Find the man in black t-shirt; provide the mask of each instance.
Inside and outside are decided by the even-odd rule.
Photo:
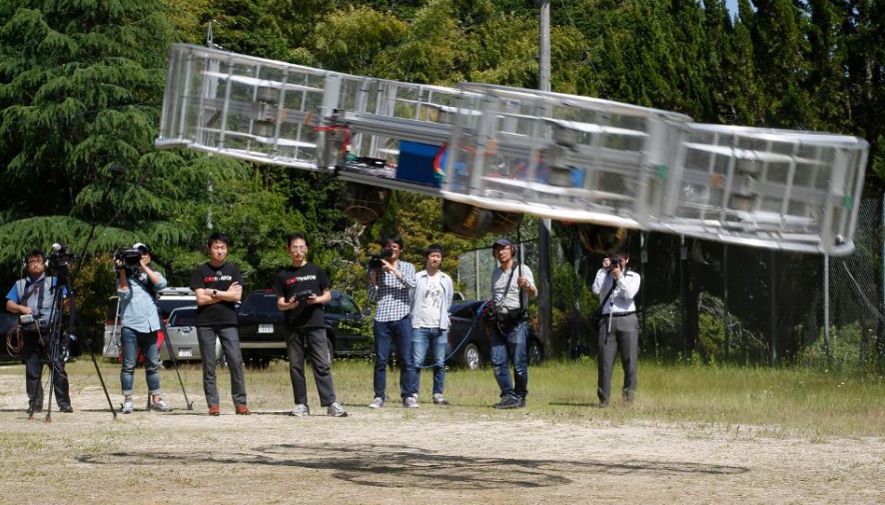
[[[202,361],[204,391],[208,405],[209,415],[216,416],[220,415],[216,376],[215,349],[216,337],[220,340],[231,377],[231,391],[237,414],[245,415],[250,413],[248,408],[237,324],[236,303],[240,301],[242,294],[242,279],[238,267],[234,264],[226,261],[230,240],[226,235],[216,232],[208,238],[209,261],[197,267],[191,278],[191,288],[195,291],[198,305],[196,321],[198,339]]]
[[[298,232],[290,236],[286,248],[292,260],[292,265],[281,270],[276,276],[273,287],[277,298],[277,308],[286,314],[287,346],[295,406],[289,415],[298,416],[309,416],[304,368],[306,349],[308,353],[322,406],[327,408],[327,415],[335,417],[344,417],[348,414],[336,401],[331,370],[331,357],[326,335],[323,304],[331,300],[330,283],[323,269],[307,261],[308,246],[305,234]]]

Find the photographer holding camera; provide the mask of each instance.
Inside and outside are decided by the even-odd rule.
[[[526,403],[528,376],[527,335],[528,331],[528,316],[527,311],[528,297],[535,297],[537,293],[531,269],[524,265],[516,265],[515,256],[516,247],[507,238],[500,238],[493,244],[493,253],[500,265],[492,273],[492,300],[488,303],[486,316],[493,321],[490,356],[496,379],[501,390],[500,401],[493,406],[498,409],[509,409],[525,407]],[[509,363],[513,364],[514,378],[511,382]]]
[[[285,313],[287,334],[286,339],[290,374],[294,395],[295,407],[289,415],[301,417],[309,415],[304,367],[306,349],[311,363],[321,405],[327,409],[327,415],[335,417],[346,417],[347,413],[336,400],[331,372],[331,357],[326,335],[323,304],[331,300],[330,283],[325,271],[318,266],[307,261],[308,247],[306,235],[300,232],[291,234],[287,243],[287,251],[293,264],[280,271],[274,281],[273,288],[277,298],[277,308]]]
[[[638,342],[639,326],[634,299],[640,288],[641,280],[638,273],[626,270],[630,255],[625,251],[602,259],[602,267],[598,270],[592,286],[592,292],[601,298],[600,308],[596,311],[600,314],[598,325],[598,384],[597,393],[601,407],[607,406],[610,398],[611,378],[616,351],[620,354],[624,372],[624,384],[622,392],[624,401],[629,403],[633,400],[637,382]]]
[[[395,346],[400,364],[400,392],[404,407],[417,407],[416,391],[411,391],[409,370],[412,358],[410,313],[411,309],[411,290],[416,286],[415,267],[411,263],[399,260],[404,246],[402,239],[398,234],[384,240],[381,245],[385,248],[374,263],[370,263],[368,294],[369,300],[377,303],[373,326],[375,359],[373,384],[374,390],[374,397],[369,407],[375,409],[383,407],[385,401],[386,381],[386,370],[392,346]]]
[[[20,327],[22,334],[22,359],[25,365],[26,377],[26,389],[29,400],[28,413],[41,412],[44,394],[42,383],[43,363],[48,356],[51,327],[52,323],[61,316],[61,307],[54,307],[55,293],[58,283],[57,277],[47,276],[45,272],[47,264],[46,258],[42,251],[34,249],[25,254],[24,263],[28,275],[15,283],[7,295],[6,309],[10,313],[19,315]],[[56,363],[50,363],[55,369],[53,386],[59,410],[66,413],[73,412],[70,401],[68,380],[63,359],[58,359]],[[68,295],[63,291],[62,296]]]
[[[117,292],[120,300],[121,340],[123,355],[120,377],[122,392],[124,399],[121,409],[122,414],[132,413],[134,409],[132,394],[139,349],[144,359],[145,376],[150,396],[149,409],[164,412],[172,410],[163,399],[160,388],[158,331],[162,328],[155,300],[157,290],[164,288],[168,284],[163,275],[149,266],[152,260],[150,250],[144,243],[136,243],[129,249],[120,251],[115,254],[115,268],[117,272]]]

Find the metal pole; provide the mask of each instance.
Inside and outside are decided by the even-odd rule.
[[[538,227],[539,267],[538,283],[540,336],[541,340],[552,351],[556,350],[553,344],[551,280],[552,276],[551,259],[551,219],[540,219]],[[540,14],[540,56],[539,89],[543,91],[550,91],[550,71],[551,67],[550,56],[550,0],[542,0]]]
[[[480,270],[479,249],[474,252],[474,279],[475,299],[477,300],[481,299],[480,288]]]
[[[771,349],[770,356],[771,366],[776,366],[778,358],[777,353],[776,316],[776,303],[775,268],[776,254],[773,249],[770,253],[769,267],[770,281],[769,291],[770,295],[770,317]]]
[[[824,296],[823,307],[824,311],[823,320],[824,330],[823,335],[825,355],[828,363],[830,359],[830,309],[829,276],[829,255],[824,254],[823,259],[823,292]]]
[[[723,261],[723,294],[724,316],[724,355],[726,362],[729,358],[730,338],[730,315],[729,311],[728,282],[728,244],[723,245]]]
[[[644,338],[647,334],[646,329],[646,325],[645,308],[648,303],[645,303],[646,297],[646,287],[647,283],[646,276],[646,267],[648,260],[648,233],[644,231],[640,233],[640,277],[641,281],[640,288],[640,299],[642,303],[640,307],[641,319],[641,331],[640,338]]]

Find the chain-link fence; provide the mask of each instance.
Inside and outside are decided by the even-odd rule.
[[[634,233],[629,242],[632,269],[642,274],[643,283],[639,298],[642,315],[641,353],[661,359],[696,360],[756,364],[793,364],[868,374],[880,374],[885,369],[884,262],[885,254],[883,196],[862,200],[855,237],[856,249],[852,255],[840,258],[731,246],[663,234]],[[580,247],[575,232],[568,227],[557,227],[551,250],[552,262],[550,279],[553,309],[553,335],[543,336],[551,355],[595,354],[595,341],[589,317],[599,302],[590,292],[590,285],[604,255],[587,252]],[[462,254],[456,281],[467,299],[489,299],[491,273],[497,264],[489,248]],[[519,251],[524,261],[539,279],[537,243],[525,242]],[[537,315],[537,303],[531,305]]]

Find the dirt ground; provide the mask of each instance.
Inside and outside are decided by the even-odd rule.
[[[823,439],[786,437],[769,427],[686,425],[633,421],[618,425],[595,419],[590,407],[585,418],[560,421],[520,411],[501,412],[471,408],[425,406],[418,411],[389,406],[377,412],[360,405],[345,405],[352,415],[339,420],[316,414],[308,418],[290,418],[282,411],[263,410],[247,417],[233,415],[229,402],[220,418],[207,417],[199,397],[194,411],[179,410],[166,414],[138,411],[113,421],[100,387],[72,390],[75,414],[53,413],[53,423],[26,419],[23,377],[0,374],[0,504],[167,504],[190,503],[262,504],[325,502],[380,504],[409,502],[506,504],[541,503],[767,503],[885,503],[885,438]]]

